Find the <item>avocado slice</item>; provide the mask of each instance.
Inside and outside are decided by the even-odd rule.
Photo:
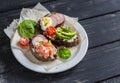
[[[63,26],[59,27],[57,29],[57,35],[59,38],[66,39],[70,39],[76,35],[76,31],[73,31],[70,27],[66,27]]]
[[[71,37],[67,36],[64,35],[60,33],[56,33],[56,36],[62,39],[71,39]]]

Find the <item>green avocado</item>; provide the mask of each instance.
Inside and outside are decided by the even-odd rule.
[[[59,27],[57,29],[57,37],[61,38],[62,39],[70,39],[76,35],[76,31],[72,30],[70,27],[66,27],[63,26]]]
[[[56,33],[56,35],[58,38],[65,39],[71,39],[71,37],[67,36],[66,36],[60,33]]]

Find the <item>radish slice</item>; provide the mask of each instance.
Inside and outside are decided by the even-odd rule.
[[[56,18],[57,22],[57,26],[60,22],[59,19],[60,19],[56,13],[52,15],[52,16]]]
[[[58,26],[61,22],[61,19],[57,13],[53,15],[57,18],[58,24]]]
[[[55,16],[55,14],[52,14],[51,17],[57,20],[55,21],[57,26],[59,23],[58,17]]]
[[[59,13],[54,13],[56,14],[52,14],[51,17],[56,19],[57,23],[57,25],[58,25],[64,22],[65,18],[63,14]]]
[[[64,22],[65,18],[63,14],[57,13],[56,14],[59,18],[59,22],[60,24]]]
[[[54,27],[57,26],[57,20],[54,16],[50,16],[50,17],[53,21],[53,25]]]
[[[32,38],[32,44],[34,47],[39,46],[42,41],[47,41],[47,39],[42,35],[36,35],[36,36]]]

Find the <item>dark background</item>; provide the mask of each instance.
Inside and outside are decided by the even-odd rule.
[[[120,31],[120,0],[0,0],[0,83],[49,83],[47,82],[54,83],[92,83],[96,82],[105,83],[120,83]],[[23,7],[27,7],[31,8],[37,4],[39,2],[51,11],[55,11],[63,13],[73,17],[79,17],[79,21],[85,29],[88,35],[89,39],[89,49],[85,57],[84,58],[78,65],[71,69],[67,71],[61,73],[48,75],[34,72],[27,69],[18,63],[18,62],[14,57],[11,51],[10,46],[10,41],[8,37],[4,34],[3,29],[7,27],[12,21],[13,19],[18,18],[19,18],[20,12]]]

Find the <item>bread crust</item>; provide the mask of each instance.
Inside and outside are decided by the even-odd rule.
[[[77,36],[72,42],[65,41],[62,39],[56,39],[54,40],[50,39],[52,43],[58,46],[62,46],[69,47],[78,46],[76,45],[80,44],[80,37],[78,33]]]

